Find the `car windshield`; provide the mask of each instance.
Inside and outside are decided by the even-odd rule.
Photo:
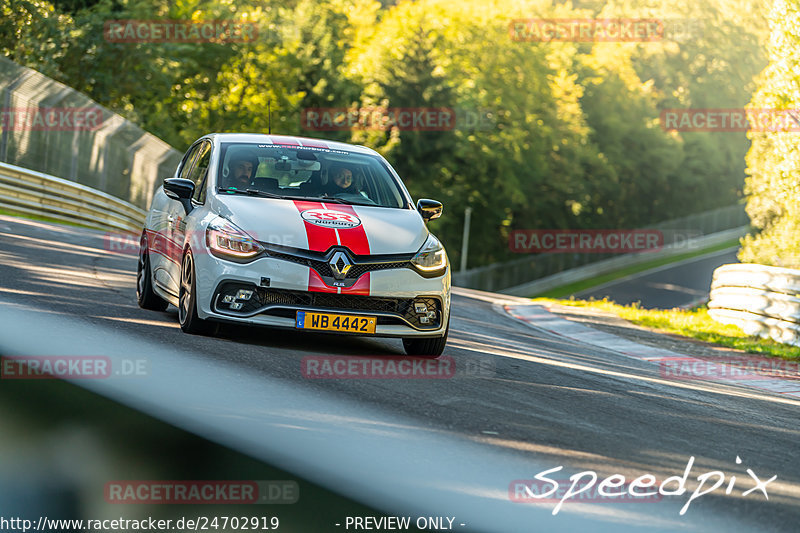
[[[218,190],[228,193],[246,192],[251,195],[276,196],[288,198],[328,199],[333,202],[394,208],[407,208],[407,201],[398,182],[378,156],[344,151],[294,146],[248,143],[223,143],[217,177]]]

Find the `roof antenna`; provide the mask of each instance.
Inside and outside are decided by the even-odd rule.
[[[268,134],[271,134],[271,99],[269,99],[268,102]]]

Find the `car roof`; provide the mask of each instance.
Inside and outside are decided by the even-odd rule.
[[[339,150],[372,155],[379,155],[373,150],[364,146],[351,144],[335,141],[294,136],[248,133],[214,133],[204,136],[218,142],[247,143],[253,143],[298,146],[303,147]]]

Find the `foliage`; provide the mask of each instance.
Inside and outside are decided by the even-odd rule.
[[[596,0],[568,3],[539,0],[383,0],[244,0],[63,0],[0,0],[0,49],[13,60],[36,69],[83,92],[181,150],[208,131],[267,132],[269,125],[268,105],[272,110],[272,131],[355,142],[377,149],[396,167],[414,197],[435,198],[445,202],[445,216],[430,225],[447,246],[452,261],[459,264],[464,207],[473,207],[469,267],[511,259],[506,240],[512,228],[632,228],[733,203],[742,195],[747,137],[736,133],[680,133],[663,131],[658,120],[661,109],[683,107],[742,107],[751,96],[754,75],[765,66],[766,23],[757,0],[714,0],[699,4],[690,0]],[[703,21],[703,34],[652,43],[519,42],[511,38],[509,23],[515,18],[683,17]],[[300,124],[303,109],[321,107],[353,108],[370,106],[452,108],[460,119],[455,129],[443,131],[356,129],[345,131],[307,131]],[[238,20],[257,25],[259,38],[251,42],[163,43],[121,43],[108,41],[103,31],[108,20]],[[752,191],[762,190],[755,177],[766,174],[753,158],[767,150],[759,139],[751,152]],[[750,200],[782,211],[787,207],[772,200]],[[469,122],[483,116],[482,125]],[[774,216],[756,218],[771,223]]]
[[[756,236],[744,239],[740,257],[742,261],[800,269],[800,245],[797,237],[800,230],[800,148],[797,142],[798,124],[794,123],[788,131],[751,132],[752,146],[747,155],[747,172],[746,191],[748,195],[747,210],[755,226],[762,231]],[[775,0],[769,19],[772,34],[769,43],[769,66],[759,75],[758,88],[749,106],[754,109],[768,109],[791,110],[796,116],[800,103],[800,8],[795,1]]]

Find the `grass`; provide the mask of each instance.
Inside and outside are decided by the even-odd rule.
[[[667,258],[658,259],[625,268],[606,274],[554,288],[550,290],[533,296],[533,297],[552,298],[564,298],[581,291],[612,281],[648,270],[654,268],[722,250],[735,247],[739,245],[738,239],[734,239],[714,246]]]
[[[688,310],[677,309],[665,310],[654,310],[642,309],[636,304],[625,306],[606,300],[560,300],[548,298],[538,298],[533,301],[539,303],[555,303],[568,306],[596,309],[613,313],[620,317],[633,323],[663,333],[669,333],[755,354],[786,359],[800,359],[800,348],[757,337],[746,335],[738,326],[721,324],[709,316],[707,306],[702,306]]]

